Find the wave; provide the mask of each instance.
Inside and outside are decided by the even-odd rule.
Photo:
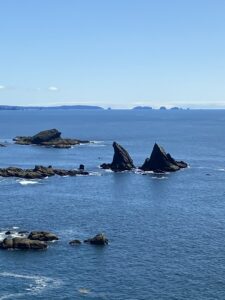
[[[165,179],[168,179],[168,177],[164,176],[154,176],[151,178],[161,180]]]
[[[25,275],[7,272],[0,272],[0,277],[11,277],[9,278],[19,279],[27,281],[28,286],[26,288],[25,287],[23,292],[21,292],[21,291],[17,293],[4,295],[0,296],[0,300],[7,299],[15,299],[15,297],[19,297],[26,296],[30,295],[30,296],[39,294],[43,292],[46,288],[57,288],[60,284],[61,286],[61,281],[57,279],[54,279],[49,277],[33,275]]]

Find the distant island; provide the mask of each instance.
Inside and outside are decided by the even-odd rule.
[[[153,108],[149,106],[137,106],[132,108],[134,110],[150,110]]]
[[[99,110],[103,110],[103,108],[99,106],[80,105],[71,105],[53,106],[46,106],[48,107],[42,106],[16,106],[4,105],[0,105],[0,110],[45,110],[62,109],[68,109],[66,110],[75,109],[84,109]]]

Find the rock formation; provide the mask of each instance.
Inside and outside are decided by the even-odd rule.
[[[122,146],[115,142],[113,142],[114,154],[112,163],[105,163],[101,165],[101,168],[106,169],[110,169],[116,172],[116,171],[120,171],[131,170],[135,167],[131,158],[129,154]]]
[[[32,240],[47,241],[52,241],[60,239],[54,234],[50,232],[40,231],[33,231],[28,235],[28,239]]]
[[[150,158],[147,158],[144,163],[141,167],[140,169],[144,171],[151,171],[160,173],[167,172],[173,172],[178,170],[182,168],[186,168],[188,164],[182,161],[177,161],[173,158],[172,158],[170,154],[165,152],[165,151],[162,147],[155,143]]]
[[[108,239],[104,236],[105,235],[101,233],[99,234],[98,234],[92,238],[90,238],[84,241],[85,243],[89,243],[95,245],[104,245],[108,244]]]
[[[83,169],[74,170],[56,169],[51,166],[46,167],[42,166],[35,166],[35,168],[33,169],[24,169],[15,167],[1,168],[0,169],[0,176],[5,177],[16,177],[28,179],[40,179],[56,175],[63,176],[89,175],[87,174],[90,174],[86,171],[81,170]]]
[[[80,245],[81,243],[81,241],[76,239],[69,242],[69,244],[73,246],[76,245]]]
[[[26,238],[15,237],[13,238],[6,238],[1,242],[0,243],[0,249],[35,249],[37,250],[42,249],[46,249],[48,245],[47,244],[46,242],[41,241],[37,240],[33,240]]]
[[[42,131],[37,134],[33,136],[18,136],[13,139],[14,140],[16,144],[25,145],[35,145],[46,146],[56,148],[69,148],[74,145],[76,145],[82,143],[89,143],[89,141],[83,141],[76,139],[61,138],[61,133],[56,129],[51,129],[49,130]]]

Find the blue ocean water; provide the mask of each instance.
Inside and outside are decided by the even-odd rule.
[[[1,211],[0,230],[17,228],[21,230],[49,230],[57,234],[61,239],[53,244],[45,251],[0,251],[0,299],[121,299],[126,300],[171,299],[225,299],[225,127],[225,111],[194,111],[190,110],[172,111],[115,111],[58,110],[54,111],[38,110],[36,111],[0,111],[0,141],[8,141],[8,146],[0,149],[0,167],[16,166],[23,167],[32,167],[36,164],[49,165],[66,168],[77,168],[81,162],[92,172],[92,176],[64,177],[55,177],[33,181],[10,178],[0,178],[0,207]],[[113,153],[112,143],[114,140],[123,145],[129,152],[137,166],[141,165],[146,157],[150,155],[154,142],[158,142],[177,159],[186,160],[191,167],[175,173],[158,176],[154,174],[143,175],[132,172],[114,173],[99,169],[99,165],[104,162],[111,162]],[[32,135],[43,129],[58,128],[64,137],[71,137],[95,141],[95,143],[77,146],[70,149],[55,149],[16,145],[12,143],[12,138],[18,135]],[[73,239],[85,239],[103,231],[111,242],[106,247],[96,247],[84,244],[80,246],[72,247],[67,243]]]

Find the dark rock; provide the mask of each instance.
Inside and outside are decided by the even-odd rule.
[[[104,245],[108,244],[108,239],[104,236],[105,235],[101,233],[99,234],[98,234],[92,238],[90,238],[86,240],[83,241],[86,243],[88,243],[96,245]]]
[[[101,166],[101,168],[106,169],[110,169],[116,172],[116,171],[120,171],[131,170],[135,167],[131,158],[129,154],[122,146],[115,142],[113,142],[114,154],[112,163],[103,163]]]
[[[169,153],[167,154],[163,148],[157,144],[155,142],[150,158],[147,158],[144,163],[140,169],[144,171],[152,171],[158,173],[169,172],[173,172],[178,170],[182,168],[186,168],[188,164],[182,161],[176,161]]]
[[[81,243],[81,241],[76,239],[71,241],[68,243],[71,245],[80,245]]]
[[[0,142],[0,147],[6,147],[6,145],[1,143]]]
[[[47,243],[43,242],[44,241],[32,240],[25,238],[16,237],[11,239],[10,238],[6,238],[1,242],[0,243],[0,249],[39,249],[46,249],[47,247]]]
[[[8,231],[4,233],[6,234],[4,235],[10,235],[14,232]]]
[[[60,239],[54,234],[50,232],[40,231],[33,231],[28,235],[28,239],[32,240],[45,241],[52,241]]]
[[[42,179],[46,177],[55,176],[53,175],[66,176],[86,175],[90,175],[87,171],[79,170],[73,170],[55,169],[50,166],[49,167],[39,166],[35,166],[35,168],[33,169],[23,169],[15,167],[1,168],[0,169],[0,176],[5,177],[16,177],[28,179]]]
[[[76,139],[61,138],[61,133],[56,129],[51,129],[49,130],[42,131],[37,134],[33,136],[19,136],[14,138],[14,140],[16,144],[25,145],[29,145],[33,144],[35,145],[46,146],[56,148],[69,148],[73,145],[76,145],[82,143],[89,143],[89,141],[83,141]]]
[[[86,167],[82,164],[80,164],[79,169],[80,170],[84,170],[85,168]]]

